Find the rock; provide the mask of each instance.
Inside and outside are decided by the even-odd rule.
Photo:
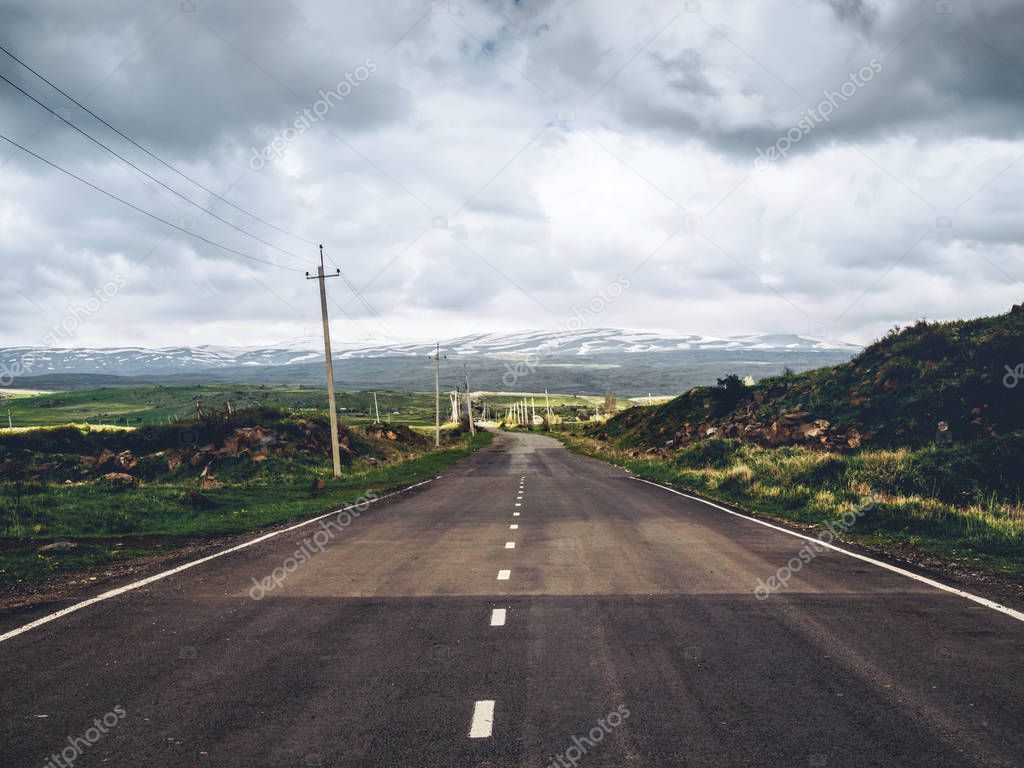
[[[117,454],[115,458],[116,463],[124,470],[131,470],[137,468],[139,463],[130,450],[126,450]]]
[[[201,490],[205,490],[215,488],[219,488],[223,486],[223,483],[217,479],[213,475],[210,471],[210,467],[208,464],[203,470],[200,476],[199,486]]]
[[[39,547],[38,552],[67,552],[77,547],[76,543],[64,540],[60,540]]]
[[[215,456],[212,451],[201,450],[196,453],[190,458],[189,463],[191,467],[197,467],[203,464],[207,465],[212,461]]]
[[[115,472],[123,468],[117,459],[117,454],[113,451],[109,449],[104,449],[94,460],[90,465],[98,471],[111,471]]]
[[[326,487],[326,481],[321,478],[314,478],[312,482],[311,490],[313,493],[317,493],[322,490]]]
[[[125,473],[115,472],[110,472],[98,478],[97,482],[101,482],[112,487],[121,488],[129,488],[134,487],[137,483],[137,479],[131,475]]]

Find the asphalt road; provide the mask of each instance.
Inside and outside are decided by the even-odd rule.
[[[290,572],[280,569],[316,526],[296,530],[64,616],[0,643],[0,767],[43,766],[63,749],[73,766],[390,766],[772,766],[834,768],[841,766],[1024,766],[1024,622],[841,553],[823,551],[793,576],[786,589],[758,601],[753,590],[800,552],[802,540],[634,480],[616,468],[569,453],[547,437],[505,434],[438,480],[366,511]],[[253,583],[275,573],[287,577],[259,594]]]

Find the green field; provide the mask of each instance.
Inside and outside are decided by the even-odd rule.
[[[205,411],[227,409],[228,405],[237,410],[259,406],[274,407],[297,411],[326,410],[328,401],[324,389],[308,386],[205,384],[204,385],[127,387],[23,395],[7,400],[13,427],[52,426],[71,423],[140,426],[173,422],[198,416],[197,405]],[[377,398],[381,422],[414,426],[434,425],[434,393],[379,391]],[[366,424],[375,421],[374,392],[339,392],[336,401],[341,418],[349,424]],[[551,394],[549,398],[553,411],[563,418],[586,418],[604,403],[604,397]],[[503,414],[510,403],[522,401],[523,396],[498,393],[483,393],[474,396],[479,409],[483,402],[487,402],[489,414]],[[542,393],[524,396],[535,403],[538,415],[543,415],[545,397]],[[450,413],[449,396],[442,391],[441,411],[443,421]],[[629,407],[630,403],[624,399],[616,401],[619,408]],[[1,427],[7,426],[6,413],[2,413]]]
[[[276,407],[292,410],[324,410],[328,406],[325,389],[306,386],[284,386],[205,384],[184,386],[157,386],[114,388],[48,393],[16,398],[7,402],[14,426],[50,426],[69,423],[114,424],[134,426],[158,424],[192,418],[198,414],[197,405],[205,411],[226,409],[228,405],[237,410],[258,406]],[[380,392],[378,398],[381,420],[411,425],[433,424],[433,397],[422,393]],[[368,423],[374,420],[373,392],[342,392],[337,394],[337,405],[342,418],[351,423]]]

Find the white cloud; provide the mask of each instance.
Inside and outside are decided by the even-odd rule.
[[[118,271],[127,274],[128,286],[76,334],[75,344],[262,343],[306,334],[318,316],[315,284],[304,279],[320,241],[373,308],[369,309],[339,280],[330,282],[336,334],[343,338],[415,338],[555,325],[620,273],[633,274],[632,285],[601,317],[602,325],[702,333],[805,332],[822,324],[833,337],[864,342],[896,323],[999,312],[1019,298],[1024,267],[1016,205],[1024,188],[1020,90],[1024,72],[1014,57],[1024,36],[1024,21],[1010,3],[957,2],[955,14],[935,14],[935,3],[704,1],[701,13],[680,13],[680,3],[452,3],[448,14],[431,13],[430,2],[199,4],[194,16],[110,1],[85,8],[8,3],[0,13],[12,51],[169,161],[239,205],[313,242],[302,242],[257,223],[181,180],[72,107],[68,117],[203,206],[310,262],[308,267],[211,219],[121,164],[0,82],[5,134],[95,183],[170,221],[195,217],[195,232],[264,260],[301,268],[296,273],[232,257],[128,209],[31,158],[14,153],[0,176],[0,264],[6,311],[0,314],[0,344],[24,344]],[[821,95],[877,56],[883,70],[768,170],[754,170],[755,152],[777,140]],[[380,69],[288,146],[285,158],[254,172],[248,159],[367,56]],[[67,101],[2,56],[0,71],[55,108]],[[448,229],[431,228],[433,217],[448,217]],[[563,107],[574,109],[574,120],[557,120]],[[971,55],[944,56],[953,44]]]

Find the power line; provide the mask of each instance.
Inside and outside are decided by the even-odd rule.
[[[265,260],[223,245],[182,227],[137,206],[83,178],[25,147],[0,132],[0,138],[17,148],[57,170],[69,176],[112,199],[117,201],[138,212],[163,224],[215,247],[253,261],[291,271],[303,273],[303,270]]]
[[[2,74],[0,74],[0,79],[7,83],[32,101],[46,110],[92,142],[176,196],[243,234],[259,242],[284,254],[303,262],[310,261],[259,237],[247,231],[184,195],[143,169],[73,123],[19,86]]]
[[[272,229],[308,244],[316,244],[316,242],[300,236],[269,222],[247,210],[233,203],[173,166],[101,117],[1,45],[1,51],[77,106],[114,132],[155,160],[181,177],[189,181],[196,186],[231,207]]]
[[[383,321],[380,315],[358,290],[355,285],[350,282],[344,273],[340,273],[343,280],[347,286],[369,311],[374,316],[379,320]]]

